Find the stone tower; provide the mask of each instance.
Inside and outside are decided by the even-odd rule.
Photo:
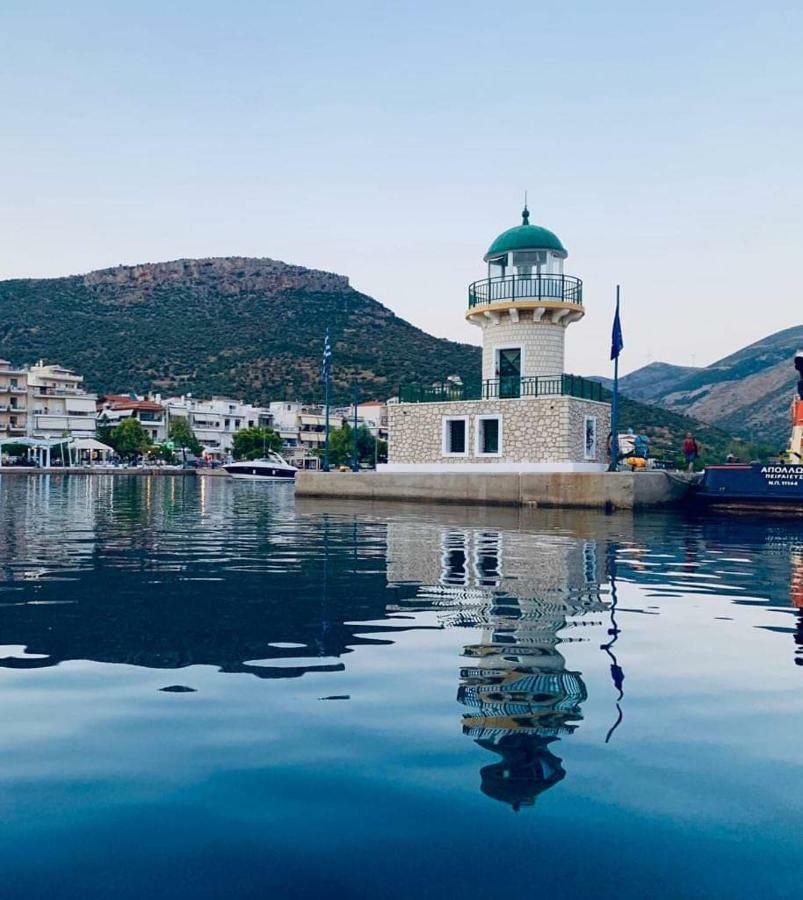
[[[525,204],[521,225],[506,230],[494,240],[484,257],[488,267],[486,278],[469,285],[469,305],[466,318],[483,329],[483,354],[482,377],[484,383],[498,385],[499,397],[527,396],[538,391],[539,378],[560,378],[564,372],[564,339],[567,326],[583,317],[582,280],[563,273],[564,262],[568,254],[558,237],[548,229],[529,223],[530,214]]]

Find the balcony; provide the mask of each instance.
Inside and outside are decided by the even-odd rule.
[[[404,385],[400,388],[399,397],[401,403],[427,403],[478,400],[533,398],[555,396],[565,396],[596,401],[605,401],[605,391],[600,383],[569,374],[558,376],[532,376],[495,379],[459,384],[447,382],[426,386],[414,384]]]
[[[582,281],[578,278],[566,275],[527,275],[514,274],[485,279],[475,282],[469,286],[469,309],[495,303],[523,301],[550,301],[578,305],[582,305]]]

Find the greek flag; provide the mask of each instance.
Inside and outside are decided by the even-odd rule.
[[[329,329],[327,328],[324,341],[324,346],[321,370],[321,379],[327,382],[331,374],[331,361],[332,353],[330,339]]]
[[[618,358],[624,346],[620,314],[619,300],[617,295],[616,310],[612,329],[611,350],[610,359],[614,360]]]

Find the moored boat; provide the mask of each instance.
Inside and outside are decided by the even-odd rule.
[[[243,460],[222,466],[225,472],[233,478],[254,481],[294,481],[297,469],[277,453],[269,452],[263,458],[252,460]]]
[[[803,351],[799,351],[795,358],[795,366],[798,372],[797,396],[792,405],[792,432],[788,449],[777,463],[730,464],[707,466],[696,499],[706,505],[739,509],[759,509],[792,511],[803,510]]]

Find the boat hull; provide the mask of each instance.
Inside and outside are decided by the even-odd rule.
[[[791,511],[796,510],[803,511],[803,465],[791,464],[733,464],[735,465],[710,466],[706,468],[700,488],[695,497],[698,503],[708,506],[741,509],[761,509]]]
[[[254,465],[252,466],[225,466],[223,467],[229,476],[235,479],[251,481],[270,481],[293,482],[295,478],[296,471],[282,468],[277,466],[263,465]]]

